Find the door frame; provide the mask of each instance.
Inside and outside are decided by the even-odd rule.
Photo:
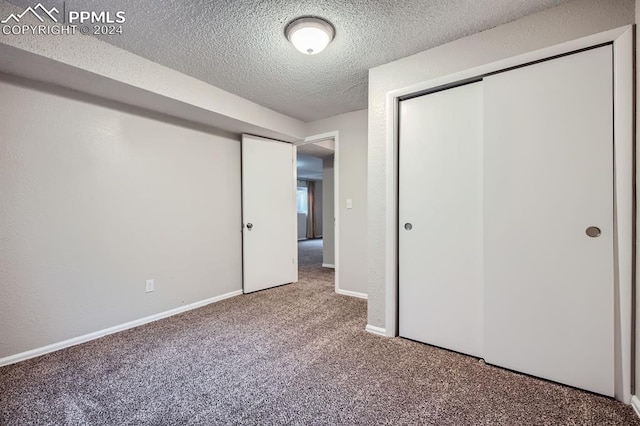
[[[335,292],[340,293],[344,292],[339,287],[339,228],[340,221],[339,220],[339,186],[339,131],[333,131],[306,137],[303,141],[295,143],[295,151],[294,153],[297,160],[297,147],[300,146],[319,142],[332,139],[334,142],[334,218],[334,266]],[[296,254],[297,252],[297,244],[296,246]],[[323,217],[323,224],[325,220]]]
[[[634,35],[633,26],[629,25],[527,53],[399,89],[389,91],[386,95],[387,127],[386,142],[385,234],[387,243],[385,250],[385,329],[378,332],[390,336],[398,336],[398,174],[399,102],[404,99],[455,86],[494,73],[605,44],[612,44],[614,55],[614,211],[614,255],[616,260],[614,297],[615,301],[615,398],[626,403],[631,402],[635,356],[634,326],[635,266],[635,184],[634,115]]]

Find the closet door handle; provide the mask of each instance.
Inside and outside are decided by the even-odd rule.
[[[600,236],[601,234],[601,229],[595,226],[591,226],[586,229],[586,235],[592,238],[596,238]]]
[[[404,228],[405,230],[410,231],[412,228],[412,224],[410,223],[405,223]]]

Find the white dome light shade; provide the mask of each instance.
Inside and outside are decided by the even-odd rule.
[[[288,39],[299,51],[305,54],[312,55],[319,53],[331,42],[334,36],[334,28],[327,22],[318,18],[299,18],[290,23],[287,27],[285,32]]]

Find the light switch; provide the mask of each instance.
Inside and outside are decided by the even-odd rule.
[[[346,208],[348,209],[352,209],[353,207],[352,199],[347,199],[346,202]]]

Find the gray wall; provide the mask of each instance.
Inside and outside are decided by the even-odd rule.
[[[634,0],[577,0],[527,17],[414,55],[370,70],[369,77],[369,96],[368,193],[368,323],[373,326],[386,328],[386,282],[394,277],[396,272],[394,267],[386,268],[386,250],[393,247],[394,241],[388,239],[387,225],[387,193],[392,187],[386,178],[387,163],[386,156],[388,146],[386,141],[388,117],[386,106],[386,96],[387,92],[531,51],[629,24],[634,23]]]
[[[191,303],[241,290],[240,177],[240,143],[237,137],[176,122],[168,117],[152,115],[78,94],[2,76],[0,84],[0,191],[2,202],[0,221],[0,282],[3,286],[0,301],[0,358],[76,337]],[[145,279],[155,278],[156,292],[145,294]]]
[[[309,136],[335,131],[339,131],[338,142],[338,162],[337,166],[339,177],[339,217],[338,256],[338,283],[340,289],[363,294],[367,293],[366,277],[367,273],[367,266],[363,259],[366,252],[367,214],[367,110],[361,110],[340,115],[309,123],[307,131]],[[353,209],[346,209],[346,202],[349,198],[353,200]]]
[[[334,161],[333,157],[323,159],[323,241],[323,264],[328,265],[334,265],[334,243],[335,239],[334,230],[334,169],[333,167]]]

